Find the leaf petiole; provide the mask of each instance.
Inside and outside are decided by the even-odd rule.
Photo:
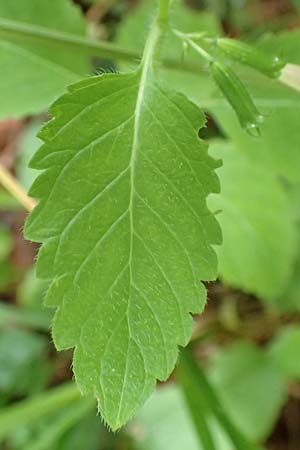
[[[194,41],[190,34],[186,34],[179,31],[180,30],[172,29],[173,33],[181,40],[190,47],[194,49],[198,54],[208,62],[211,63],[215,60],[214,59],[204,48]],[[199,39],[201,34],[198,33],[197,38],[198,39]]]

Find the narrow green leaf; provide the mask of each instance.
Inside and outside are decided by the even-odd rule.
[[[9,0],[11,1],[0,0],[0,62],[1,66],[0,83],[0,95],[1,99],[0,116],[20,116],[30,113],[39,112],[47,107],[56,97],[62,93],[66,85],[77,80],[80,75],[86,75],[90,70],[85,56],[78,55],[74,59],[74,53],[63,47],[47,42],[39,42],[23,34],[13,33],[1,27],[1,23],[7,24],[11,21],[29,28],[39,26],[46,30],[51,30],[72,33],[76,36],[84,36],[86,26],[78,7],[74,6],[69,0],[23,0]],[[34,86],[34,89],[28,89],[28,86]]]
[[[231,420],[210,383],[205,373],[193,356],[189,350],[184,350],[181,354],[179,369],[179,375],[181,380],[183,380],[183,388],[187,396],[188,394],[188,402],[191,408],[191,412],[195,422],[195,426],[200,432],[200,428],[203,423],[203,414],[201,414],[202,408],[203,407],[213,415],[230,439],[236,450],[262,450],[260,446],[250,442],[231,421]],[[188,386],[187,380],[189,380],[189,384]],[[197,403],[199,409],[197,410]]]
[[[39,135],[45,142],[33,159],[32,166],[45,171],[32,186],[31,195],[42,199],[27,221],[25,232],[27,238],[43,243],[38,262],[38,275],[54,279],[45,302],[58,308],[53,327],[54,340],[58,349],[75,347],[74,368],[76,379],[82,391],[96,393],[103,417],[114,430],[128,420],[154,389],[156,379],[166,380],[173,369],[177,358],[177,345],[186,345],[192,333],[193,321],[189,313],[202,312],[207,294],[201,280],[213,280],[216,275],[216,256],[210,244],[220,242],[219,226],[205,205],[207,195],[220,189],[215,173],[216,162],[207,155],[207,145],[198,138],[198,130],[204,123],[204,114],[183,96],[169,91],[154,81],[152,70],[146,67],[126,76],[110,74],[92,78],[71,87],[68,93],[56,102],[51,111],[55,117]]]
[[[212,414],[209,403],[207,400],[207,394],[204,389],[199,389],[199,377],[197,372],[189,370],[186,364],[187,362],[184,356],[178,370],[180,385],[181,385],[185,399],[189,409],[190,414],[193,420],[194,424],[200,443],[204,450],[215,450],[217,449],[209,422],[212,416]]]
[[[78,6],[74,6],[70,0],[41,0],[12,0],[8,1],[0,0],[0,18],[14,21],[21,24],[28,25],[39,26],[49,30],[66,32],[80,36],[84,36],[86,32],[86,27],[84,19]],[[87,68],[86,61],[76,58],[68,50],[62,49],[58,53],[55,47],[45,43],[39,45],[36,41],[17,36],[8,36],[9,42],[42,58],[67,69],[75,73],[84,74]],[[5,30],[3,33],[3,40],[5,40]]]

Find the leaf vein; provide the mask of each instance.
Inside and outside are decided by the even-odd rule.
[[[183,334],[185,341],[187,338],[184,323],[183,316],[183,312],[181,306],[181,302],[176,291],[173,287],[172,284],[168,278],[160,264],[158,262],[151,249],[146,245],[144,240],[138,235],[136,231],[134,231],[135,236],[136,236],[146,250],[149,255],[152,259],[159,270],[165,281],[169,287],[170,290],[172,294],[178,309],[181,320],[181,325]]]

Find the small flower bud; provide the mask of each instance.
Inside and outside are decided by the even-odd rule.
[[[286,64],[277,56],[272,56],[243,42],[228,38],[220,38],[216,40],[217,49],[218,48],[226,55],[230,58],[234,60],[238,61],[243,64],[247,65],[259,71],[272,78],[277,78],[280,76],[281,70]]]
[[[259,113],[250,95],[245,86],[235,73],[226,65],[220,62],[214,61],[216,62],[211,63],[211,71],[215,81],[235,111],[243,128],[244,128],[249,132],[256,135],[259,134],[259,125],[263,122],[264,118],[262,114]]]

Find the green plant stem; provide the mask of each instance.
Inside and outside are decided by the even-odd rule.
[[[180,365],[178,370],[179,376],[179,381],[183,378],[183,389],[190,389],[190,396],[194,396],[193,404],[199,403],[201,408],[202,403],[204,406],[204,414],[206,413],[205,409],[209,409],[212,416],[215,417],[234,445],[235,450],[263,450],[260,446],[249,442],[239,430],[235,427],[224,408],[212,386],[210,384],[204,371],[195,359],[189,350],[185,349],[181,354]],[[196,428],[198,431],[201,424],[196,422],[200,412],[192,412]],[[184,388],[184,377],[189,380],[189,386]]]
[[[150,67],[152,62],[156,63],[160,63],[161,57],[161,45],[163,36],[167,29],[170,4],[170,0],[159,0],[158,10],[156,18],[152,26],[151,32],[150,32],[145,46],[142,63],[144,67],[143,71],[146,73]]]
[[[80,394],[74,383],[70,382],[52,389],[32,398],[30,398],[0,410],[0,440],[1,440],[8,436],[21,426],[34,423],[54,413],[72,402],[81,398]]]
[[[159,2],[158,21],[164,24],[168,22],[169,10],[171,1],[169,0],[160,0]]]
[[[187,39],[186,41],[190,46],[192,48],[201,56],[206,60],[209,62],[213,62],[214,60],[212,56],[206,51],[192,40],[191,39]]]
[[[200,390],[195,391],[194,383],[198,380],[193,380],[189,371],[185,369],[184,365],[180,363],[178,370],[178,376],[183,393],[191,416],[193,420],[195,429],[199,438],[200,443],[204,450],[217,450],[213,438],[209,425],[209,412],[209,408],[205,397],[205,393]]]
[[[209,62],[213,62],[214,60],[212,56],[205,50],[200,46],[193,41],[188,34],[186,34],[174,29],[173,32],[177,37],[188,45],[193,49],[202,57],[207,61]]]
[[[17,307],[0,301],[0,326],[21,326],[48,331],[50,327],[50,323],[52,314],[47,311],[32,311],[28,309],[22,308]]]
[[[8,39],[14,41],[28,39],[36,42],[49,44],[60,47],[66,48],[76,53],[81,52],[88,56],[95,56],[122,61],[137,63],[141,60],[141,53],[120,47],[113,43],[104,41],[98,41],[88,38],[77,36],[69,33],[51,30],[44,27],[14,21],[2,18],[0,18],[0,39]],[[197,64],[184,63],[171,59],[163,59],[162,64],[167,68],[194,73],[202,73]],[[162,16],[165,17],[165,11]]]

